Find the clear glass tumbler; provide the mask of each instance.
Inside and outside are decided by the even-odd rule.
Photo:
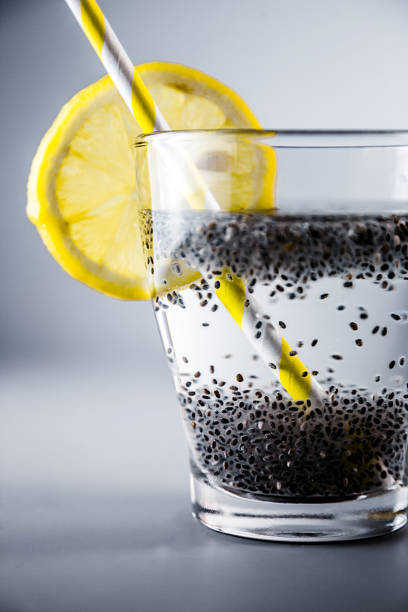
[[[147,269],[156,292],[153,306],[175,384],[188,442],[191,465],[191,490],[194,515],[210,528],[235,535],[272,540],[307,541],[356,539],[387,533],[404,526],[407,520],[408,328],[408,133],[397,132],[281,132],[229,130],[155,133],[141,137],[136,144],[137,180],[144,232],[143,241]]]

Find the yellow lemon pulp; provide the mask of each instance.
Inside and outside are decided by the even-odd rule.
[[[155,292],[147,280],[140,212],[147,204],[138,200],[136,193],[136,174],[133,142],[142,131],[121,98],[109,77],[104,77],[78,93],[65,105],[43,138],[33,160],[28,183],[27,214],[36,227],[49,250],[62,267],[73,277],[106,294],[123,299],[149,299]],[[196,70],[172,63],[154,62],[137,67],[141,76],[172,129],[191,129],[260,128],[259,124],[252,112],[238,95],[220,82]],[[249,209],[255,201],[262,202],[262,193],[253,193],[253,171],[257,161],[252,154],[238,156],[241,161],[234,168],[233,194],[234,210]],[[205,175],[207,168],[200,168],[205,180],[209,181],[215,196],[222,200],[223,183]],[[181,278],[174,279],[174,287],[187,284],[197,277],[197,271],[186,270]],[[274,160],[265,155],[265,164],[270,164],[269,181],[274,179]],[[270,183],[265,183],[263,187],[270,207]]]

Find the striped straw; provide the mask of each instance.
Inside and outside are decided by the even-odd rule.
[[[310,399],[312,403],[320,403],[326,394],[297,355],[297,351],[294,351],[272,323],[262,318],[262,309],[251,295],[246,292],[244,283],[241,278],[234,275],[228,270],[224,269],[222,275],[217,278],[219,286],[216,290],[217,295],[258,353],[269,367],[273,369],[278,376],[283,387],[295,401],[301,400],[305,401]]]
[[[145,85],[106,18],[95,0],[65,0],[107,71],[115,84],[126,104],[145,133],[156,131],[168,130],[169,127]]]
[[[247,294],[243,280],[225,269],[218,279],[216,291],[217,296],[251,343],[264,360],[277,374],[282,385],[294,400],[302,400],[321,401],[325,394],[317,382],[277,329],[268,321],[258,329],[263,312],[251,295]],[[144,132],[165,131],[170,129],[159,109],[106,18],[95,0],[65,0],[107,71],[122,97],[138,123]],[[205,207],[218,212],[221,208],[207,187],[205,193]],[[199,173],[190,160],[188,165],[199,181]]]

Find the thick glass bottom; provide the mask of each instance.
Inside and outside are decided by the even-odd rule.
[[[215,487],[204,474],[193,468],[191,475],[191,494],[194,514],[205,526],[220,532],[243,537],[264,540],[295,542],[317,542],[361,539],[387,534],[403,527],[407,524],[408,487],[403,487],[373,492],[342,501],[300,502],[280,501],[276,498],[264,500],[242,496]]]

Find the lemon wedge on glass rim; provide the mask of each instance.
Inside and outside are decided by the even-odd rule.
[[[113,297],[136,300],[149,299],[156,292],[147,279],[139,212],[146,207],[146,203],[137,201],[135,161],[133,143],[142,131],[121,98],[110,78],[106,76],[76,94],[62,109],[42,140],[33,160],[27,185],[27,214],[39,232],[47,248],[66,272],[89,286]],[[258,121],[243,100],[227,86],[197,70],[173,63],[153,62],[138,66],[139,73],[172,129],[203,129],[260,128]],[[268,165],[262,190],[269,193],[274,179],[275,163],[273,152],[256,161],[250,157],[255,154],[248,152],[248,163],[239,169],[236,178],[237,199],[240,193],[245,199],[245,208],[251,208],[251,202],[262,201],[262,193],[251,193],[251,174],[256,163]],[[187,284],[199,276],[197,271],[184,270],[182,277],[177,276],[168,283],[175,288]]]

